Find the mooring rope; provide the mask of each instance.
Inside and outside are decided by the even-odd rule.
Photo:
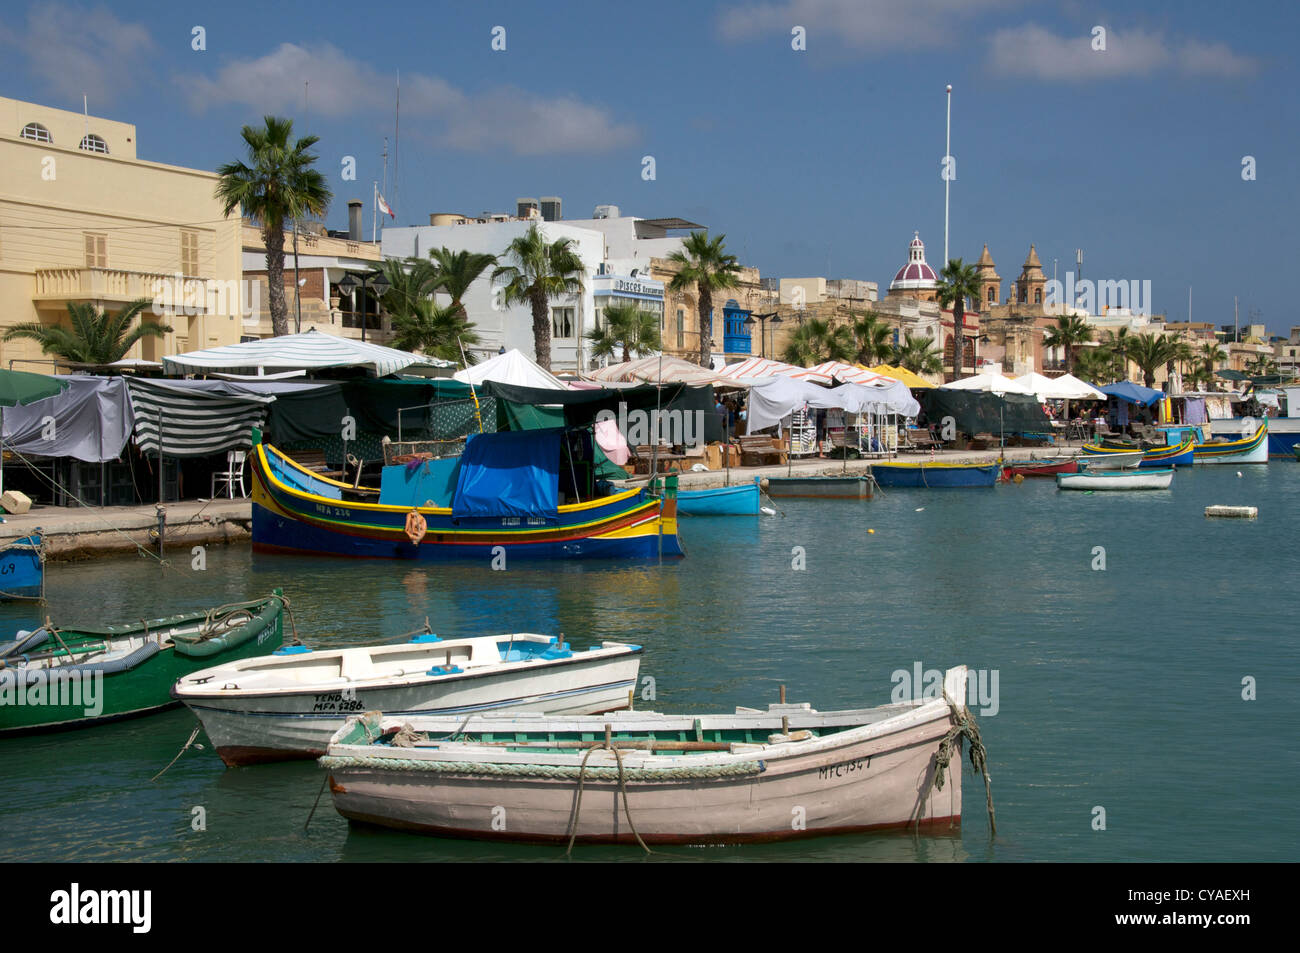
[[[986,791],[986,804],[992,835],[996,835],[996,821],[991,791],[991,781],[987,769],[987,753],[973,715],[965,704],[960,711],[945,691],[943,697],[948,704],[954,723],[940,742],[935,758],[935,772],[933,788],[941,791],[944,787],[946,771],[950,765],[954,744],[957,749],[959,762],[957,770],[960,771],[960,740],[964,735],[970,742],[969,758],[973,769],[982,775]],[[924,816],[931,788],[927,788],[922,796],[916,822],[918,828]]]
[[[624,768],[620,751],[612,746],[608,740],[589,747],[584,755],[578,776],[576,800],[566,832],[569,838],[565,856],[570,857],[577,833],[578,818],[579,819],[588,759],[593,752],[599,750],[613,750],[618,766],[618,783],[623,802],[624,810],[630,828],[639,845],[649,854],[653,852],[645,843],[635,828],[628,801]]]
[[[149,780],[155,781],[165,773],[183,754],[187,750],[193,745],[198,734],[201,729],[201,725],[196,725],[187,741],[168,765]],[[202,748],[202,744],[197,747]]]

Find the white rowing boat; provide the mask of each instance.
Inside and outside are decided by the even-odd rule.
[[[456,717],[492,709],[584,714],[627,707],[639,673],[641,646],[611,642],[578,653],[549,636],[521,633],[446,640],[427,633],[405,643],[319,651],[289,646],[272,656],[244,660],[196,672],[176,682],[171,694],[194,710],[221,758],[230,766],[319,756],[350,714],[376,710],[402,718],[443,714]]]
[[[333,738],[321,765],[327,769],[335,807],[348,820],[438,835],[522,841],[632,841],[637,833],[645,843],[722,843],[771,840],[909,826],[951,828],[961,822],[961,733],[979,739],[966,708],[967,668],[960,666],[946,671],[941,696],[857,710],[820,712],[805,705],[773,705],[766,711],[739,708],[733,715],[679,715],[626,711],[598,717],[563,717],[494,712],[469,719],[354,717]],[[982,744],[971,756],[983,765]]]
[[[1069,490],[1149,490],[1168,489],[1171,485],[1175,470],[1171,469],[1154,470],[1150,469],[1140,470],[1108,470],[1070,474],[1057,474],[1058,489]]]

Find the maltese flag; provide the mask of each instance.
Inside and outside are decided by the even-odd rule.
[[[377,206],[380,211],[388,215],[395,220],[395,214],[385,200],[382,194],[376,193],[377,202]]]

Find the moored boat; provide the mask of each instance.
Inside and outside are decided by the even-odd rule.
[[[846,476],[829,475],[823,476],[788,477],[769,477],[767,491],[772,498],[817,498],[840,499],[863,499],[872,497],[870,480],[862,476]]]
[[[44,591],[44,553],[42,531],[38,528],[33,534],[0,545],[0,600],[42,599]]]
[[[1003,466],[1003,479],[1008,480],[1018,476],[1030,478],[1035,477],[1053,477],[1059,473],[1077,473],[1079,468],[1078,460],[1074,458],[1061,460],[1023,461]]]
[[[1079,460],[1081,469],[1098,470],[1115,470],[1140,467],[1146,452],[1140,449],[1128,450],[1112,449],[1097,445],[1083,445],[1082,454]]]
[[[252,474],[253,549],[260,551],[417,560],[521,558],[646,558],[682,555],[677,528],[674,478],[661,498],[643,487],[604,495],[590,467],[574,462],[594,459],[590,429],[551,429],[470,435],[462,455],[384,466],[379,490],[352,486],[320,476],[264,442],[256,431],[250,458]]]
[[[1194,463],[1199,464],[1267,464],[1269,451],[1267,441],[1268,425],[1265,421],[1258,428],[1253,435],[1235,440],[1214,440],[1204,443],[1197,443],[1194,447]]]
[[[1174,473],[1174,469],[1158,470],[1121,470],[1084,471],[1076,474],[1062,474],[1057,476],[1058,489],[1095,491],[1100,490],[1147,490],[1168,489],[1171,485]]]
[[[871,473],[878,485],[883,488],[949,488],[992,487],[998,482],[1001,469],[999,464],[946,463],[942,462],[890,462],[872,464]]]
[[[241,660],[196,672],[176,682],[171,695],[193,710],[224,763],[233,766],[319,756],[350,714],[375,710],[399,718],[430,715],[463,715],[495,709],[573,714],[599,713],[629,706],[629,692],[637,686],[641,646],[608,641],[577,653],[555,638],[526,632],[443,640],[432,634],[419,635],[405,643],[318,651],[286,648],[269,657]]]
[[[271,652],[282,644],[285,600],[278,588],[268,599],[222,606],[202,612],[93,628],[61,629],[48,624],[36,630],[19,632],[14,640],[0,645],[0,735],[84,727],[108,721],[155,712],[178,704],[169,693],[176,680],[221,660],[243,658]]]
[[[680,515],[757,515],[760,511],[760,500],[759,477],[751,482],[732,486],[716,487],[694,490],[677,490],[677,510]]]
[[[1194,440],[1189,438],[1181,443],[1170,446],[1147,448],[1140,464],[1141,468],[1154,468],[1158,469],[1176,466],[1188,466],[1194,463]]]
[[[961,767],[949,763],[942,788],[936,789],[937,753],[953,729],[975,734],[963,708],[968,670],[960,665],[945,672],[942,697],[847,711],[819,712],[806,705],[773,705],[766,711],[739,708],[735,714],[677,715],[637,712],[565,717],[505,713],[463,718],[384,719],[376,713],[353,717],[333,738],[323,759],[336,809],[348,820],[443,836],[548,842],[631,842],[638,836],[647,843],[727,843],[774,840],[917,825],[933,829],[955,827],[961,822]]]

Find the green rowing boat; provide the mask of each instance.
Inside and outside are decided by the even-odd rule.
[[[12,641],[0,643],[0,736],[83,727],[154,712],[179,704],[169,694],[177,680],[218,663],[266,654],[282,646],[286,601],[278,588],[266,599],[227,605],[200,612],[100,628],[60,629],[48,622],[34,632],[20,631]]]

